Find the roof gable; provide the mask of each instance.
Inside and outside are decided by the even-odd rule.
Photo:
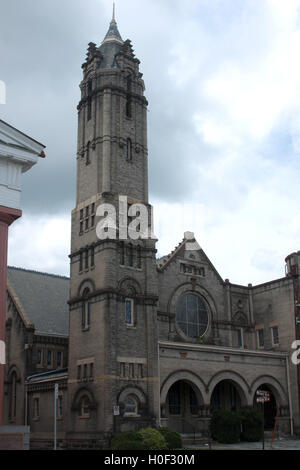
[[[183,259],[187,261],[199,263],[203,262],[209,266],[221,283],[225,283],[221,277],[218,272],[205,253],[195,238],[193,232],[185,232],[183,240],[179,243],[171,253],[157,260],[157,268],[160,272],[164,271],[169,264],[173,262],[177,259]]]
[[[12,267],[8,267],[8,290],[12,296],[27,323],[34,325],[35,329],[35,333],[41,334],[67,336],[69,333],[69,311],[67,302],[69,295],[69,278],[50,274],[33,271]]]

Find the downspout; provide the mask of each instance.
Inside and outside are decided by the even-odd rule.
[[[28,394],[27,383],[25,380],[25,412],[24,425],[27,426],[28,426]]]
[[[160,390],[160,356],[159,341],[157,342],[157,346],[158,352],[157,350],[158,358],[158,381],[157,379],[158,387],[158,426],[161,427],[161,413]]]
[[[290,381],[289,364],[289,358],[290,357],[286,356],[286,374],[287,380],[288,396],[290,415],[290,428],[291,436],[295,435],[294,434],[293,423],[293,411],[291,395]]]

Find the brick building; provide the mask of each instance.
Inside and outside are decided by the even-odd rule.
[[[169,426],[183,433],[195,432],[203,435],[207,434],[211,411],[215,406],[233,409],[256,406],[255,395],[258,389],[269,390],[272,399],[265,407],[266,426],[272,427],[277,406],[280,403],[279,430],[291,434],[299,429],[299,391],[297,366],[290,361],[292,343],[298,336],[297,316],[299,287],[298,252],[286,258],[286,277],[256,286],[241,286],[223,280],[190,232],[186,232],[183,239],[171,254],[160,259],[156,258],[155,239],[150,237],[133,238],[121,236],[121,229],[146,209],[148,227],[151,234],[152,213],[148,194],[147,105],[139,60],[135,56],[129,40],[122,41],[114,16],[101,46],[90,43],[83,67],[83,79],[80,85],[82,95],[78,108],[77,191],[76,206],[72,213],[70,279],[15,269],[9,269],[7,328],[8,360],[6,375],[7,394],[6,399],[7,420],[31,424],[32,447],[53,445],[53,417],[52,402],[54,383],[59,383],[57,420],[59,445],[68,448],[104,448],[113,433],[148,426]],[[117,226],[116,237],[99,237],[96,224],[111,208],[115,209]]]

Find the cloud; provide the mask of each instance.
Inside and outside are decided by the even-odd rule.
[[[9,228],[8,260],[8,264],[12,266],[16,266],[46,272],[50,272],[69,276],[69,270],[68,255],[70,251],[70,233],[71,229],[70,218],[65,215],[37,215],[25,214]]]
[[[194,231],[200,244],[216,266],[221,275],[235,282],[262,282],[282,275],[284,258],[288,253],[299,249],[299,210],[297,190],[300,182],[300,67],[298,59],[300,48],[299,0],[207,0],[173,1],[149,0],[130,0],[117,3],[117,21],[122,37],[131,39],[144,76],[149,104],[148,115],[149,176],[150,199],[153,204],[159,253],[164,254],[174,248],[187,230]],[[81,67],[89,41],[100,43],[107,30],[111,15],[111,2],[106,0],[81,2],[63,1],[12,0],[3,5],[0,21],[1,80],[5,81],[7,104],[1,106],[2,118],[46,145],[47,158],[22,177],[23,218],[11,227],[10,260],[16,264],[64,273],[68,271],[69,234],[66,227],[75,204],[77,120],[76,106],[80,95]],[[32,238],[36,241],[40,256],[32,256]],[[43,226],[54,231],[54,244],[44,231]],[[64,228],[61,235],[55,235],[60,222]]]

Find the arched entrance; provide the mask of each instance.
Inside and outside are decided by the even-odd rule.
[[[234,411],[240,409],[242,405],[242,399],[241,394],[237,385],[232,381],[228,379],[225,379],[216,384],[213,390],[211,397],[210,405],[211,409],[225,409]]]
[[[166,401],[166,416],[169,427],[181,433],[189,433],[197,430],[198,414],[199,406],[202,400],[199,392],[195,385],[185,380],[179,380],[172,384],[168,391]]]
[[[261,410],[264,409],[264,425],[265,429],[272,429],[274,428],[276,412],[277,408],[277,402],[275,396],[270,387],[266,384],[261,384],[255,392],[253,406]],[[271,401],[265,402],[262,406],[262,403],[257,403],[257,393],[256,395],[257,390],[260,390],[269,392],[270,400]]]

